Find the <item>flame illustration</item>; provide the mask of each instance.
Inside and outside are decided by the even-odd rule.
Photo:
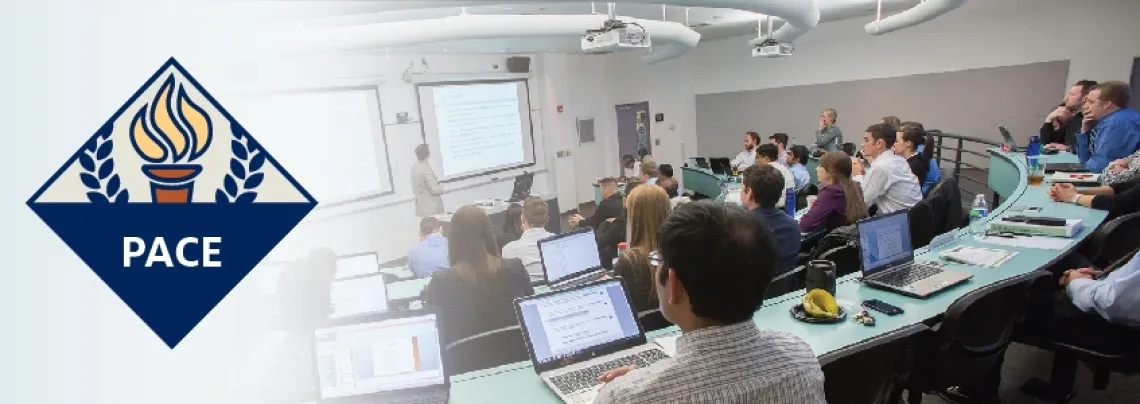
[[[154,99],[136,113],[130,125],[130,138],[137,153],[150,163],[182,163],[196,160],[209,148],[212,137],[212,123],[206,112],[188,96],[184,86],[177,86],[173,75],[166,79]]]

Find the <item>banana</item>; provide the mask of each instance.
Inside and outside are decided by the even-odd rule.
[[[816,317],[833,318],[838,317],[839,309],[835,299],[830,293],[822,289],[814,289],[803,297],[803,307],[806,313],[811,316]]]

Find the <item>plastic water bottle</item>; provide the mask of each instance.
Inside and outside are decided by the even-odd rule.
[[[1036,156],[1040,155],[1042,146],[1040,140],[1039,136],[1034,135],[1030,137],[1029,144],[1027,145],[1025,153],[1027,157]]]
[[[971,234],[976,238],[980,238],[984,237],[987,231],[987,225],[984,219],[988,214],[988,205],[984,195],[978,194],[973,201],[969,215],[970,221],[970,225],[969,223]]]
[[[793,188],[786,188],[785,207],[786,213],[790,216],[794,218],[796,210],[796,197],[795,192]]]

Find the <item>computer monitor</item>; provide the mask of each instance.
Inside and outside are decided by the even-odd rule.
[[[612,279],[568,289],[516,300],[515,309],[535,368],[540,371],[555,367],[564,362],[576,362],[575,358],[598,356],[645,343],[645,337],[620,279]]]
[[[330,302],[333,308],[332,318],[340,318],[359,315],[384,312],[388,310],[388,302],[383,274],[370,274],[357,277],[343,279],[332,282],[330,289]]]
[[[730,162],[729,158],[711,158],[710,161],[710,170],[715,174],[726,174],[731,171]]]
[[[524,173],[515,177],[511,198],[507,201],[512,202],[518,202],[523,201],[530,196],[533,183],[533,173]]]
[[[575,231],[546,238],[538,242],[540,257],[547,283],[555,283],[602,267],[596,239],[592,228],[584,228]]]
[[[446,387],[448,380],[444,368],[439,336],[438,316],[432,309],[394,313],[384,316],[376,316],[354,323],[334,326],[316,330],[313,345],[320,400],[356,398],[366,396],[376,402],[384,402],[383,395]]]
[[[857,228],[860,239],[861,261],[862,272],[864,276],[913,260],[913,251],[909,229],[908,211],[904,210],[889,214],[865,219],[857,223]]]
[[[378,273],[380,267],[377,255],[374,253],[364,253],[337,257],[335,279],[343,279],[362,275]]]

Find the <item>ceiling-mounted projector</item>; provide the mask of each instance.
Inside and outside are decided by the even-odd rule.
[[[752,57],[777,58],[791,56],[794,46],[789,43],[782,43],[770,38],[752,47]]]
[[[636,23],[625,23],[619,20],[607,20],[600,29],[590,30],[581,38],[582,51],[593,53],[603,53],[627,49],[650,48],[651,44],[650,37],[644,28]]]

